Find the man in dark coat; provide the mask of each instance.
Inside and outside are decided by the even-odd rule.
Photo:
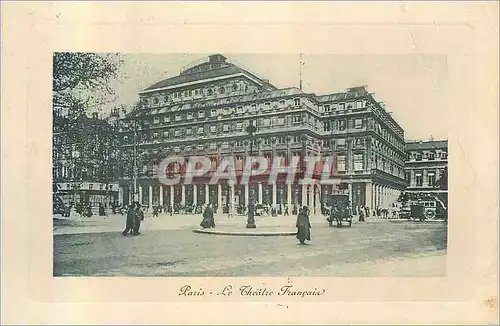
[[[300,211],[297,217],[296,227],[298,228],[297,234],[297,238],[300,242],[300,244],[304,244],[306,239],[307,240],[311,241],[310,235],[310,231],[311,225],[309,219],[307,206],[304,206]]]
[[[134,230],[135,226],[136,213],[134,204],[130,205],[127,212],[126,227],[124,231],[121,233],[125,236],[127,235]]]
[[[144,220],[144,214],[139,203],[136,203],[135,218],[135,226],[133,231],[133,235],[136,236],[140,234],[139,229],[140,229],[141,221]]]

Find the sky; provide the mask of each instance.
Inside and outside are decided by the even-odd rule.
[[[387,109],[403,128],[407,139],[447,139],[448,131],[447,121],[449,108],[447,97],[447,65],[446,56],[431,55],[338,55],[302,54],[302,69],[303,91],[310,93],[322,94],[345,91],[348,87],[366,85],[369,92],[374,93],[375,99],[386,104]],[[138,92],[161,80],[178,75],[182,68],[194,62],[202,61],[210,54],[123,54],[124,64],[121,68],[121,79],[111,84],[119,98],[112,105],[121,105],[132,106],[138,99]],[[222,53],[232,62],[264,79],[269,79],[272,84],[279,88],[298,87],[300,78],[300,54],[239,54]]]

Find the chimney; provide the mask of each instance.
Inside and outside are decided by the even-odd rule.
[[[209,62],[212,63],[225,63],[227,59],[226,57],[220,54],[209,55]]]
[[[97,112],[93,112],[92,115],[92,119],[93,119],[97,120],[98,118],[98,113]]]

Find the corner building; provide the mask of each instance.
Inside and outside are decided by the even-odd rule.
[[[405,172],[408,185],[406,191],[413,197],[420,195],[423,196],[430,196],[435,195],[447,203],[447,182],[440,182],[448,166],[448,140],[432,140],[424,141],[420,140],[418,141],[408,141],[406,144],[406,157]]]
[[[404,178],[404,131],[385,109],[364,87],[351,88],[345,92],[319,96],[293,88],[278,89],[267,80],[239,67],[220,54],[214,54],[207,61],[187,68],[178,75],[155,84],[140,93],[142,108],[134,110],[123,121],[121,132],[123,153],[133,151],[135,139],[139,169],[137,198],[145,205],[196,205],[210,203],[224,209],[232,196],[236,205],[247,205],[252,198],[257,203],[275,205],[307,205],[318,214],[324,196],[339,192],[349,193],[353,206],[386,207],[395,202],[406,185]],[[287,164],[296,156],[301,157],[313,155],[333,156],[335,160],[335,177],[340,183],[335,185],[315,185],[288,184],[279,176],[276,184],[267,184],[268,177],[252,178],[249,185],[208,184],[208,179],[191,185],[164,186],[152,174],[160,160],[170,155],[208,155],[215,166],[222,155],[235,155],[236,164],[250,154],[264,156],[271,161],[276,156],[282,156]],[[134,199],[131,175],[124,175],[120,183],[123,192],[122,201],[129,204]],[[251,123],[256,127],[253,145],[245,128]]]

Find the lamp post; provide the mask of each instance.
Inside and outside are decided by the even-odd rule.
[[[73,206],[76,212],[76,203],[77,183],[77,160],[80,156],[80,152],[75,148],[75,150],[73,150],[71,155],[73,159]]]
[[[294,204],[295,202],[294,207],[300,206],[298,204],[298,190],[296,187],[294,190],[294,199],[295,197]],[[293,212],[293,214],[296,214],[296,212]]]
[[[246,228],[256,228],[256,226],[254,216],[254,199],[253,188],[251,188],[250,191],[250,196],[248,206],[248,215]],[[254,135],[257,129],[253,123],[253,119],[252,121],[251,119],[249,124],[246,128],[246,132],[247,132],[250,138],[250,157],[252,157],[253,153],[253,147]]]
[[[134,131],[133,138],[133,177],[134,197],[134,202],[138,202],[139,201],[139,197],[137,185],[138,172],[137,171],[137,131],[136,120],[134,120],[133,123],[133,133]]]
[[[283,214],[282,209],[281,211],[282,205],[283,207],[285,205],[284,201],[285,203],[284,196],[284,190],[283,186],[280,186],[279,192],[280,194],[279,206],[280,208],[280,214]],[[290,203],[286,203],[287,205]]]

